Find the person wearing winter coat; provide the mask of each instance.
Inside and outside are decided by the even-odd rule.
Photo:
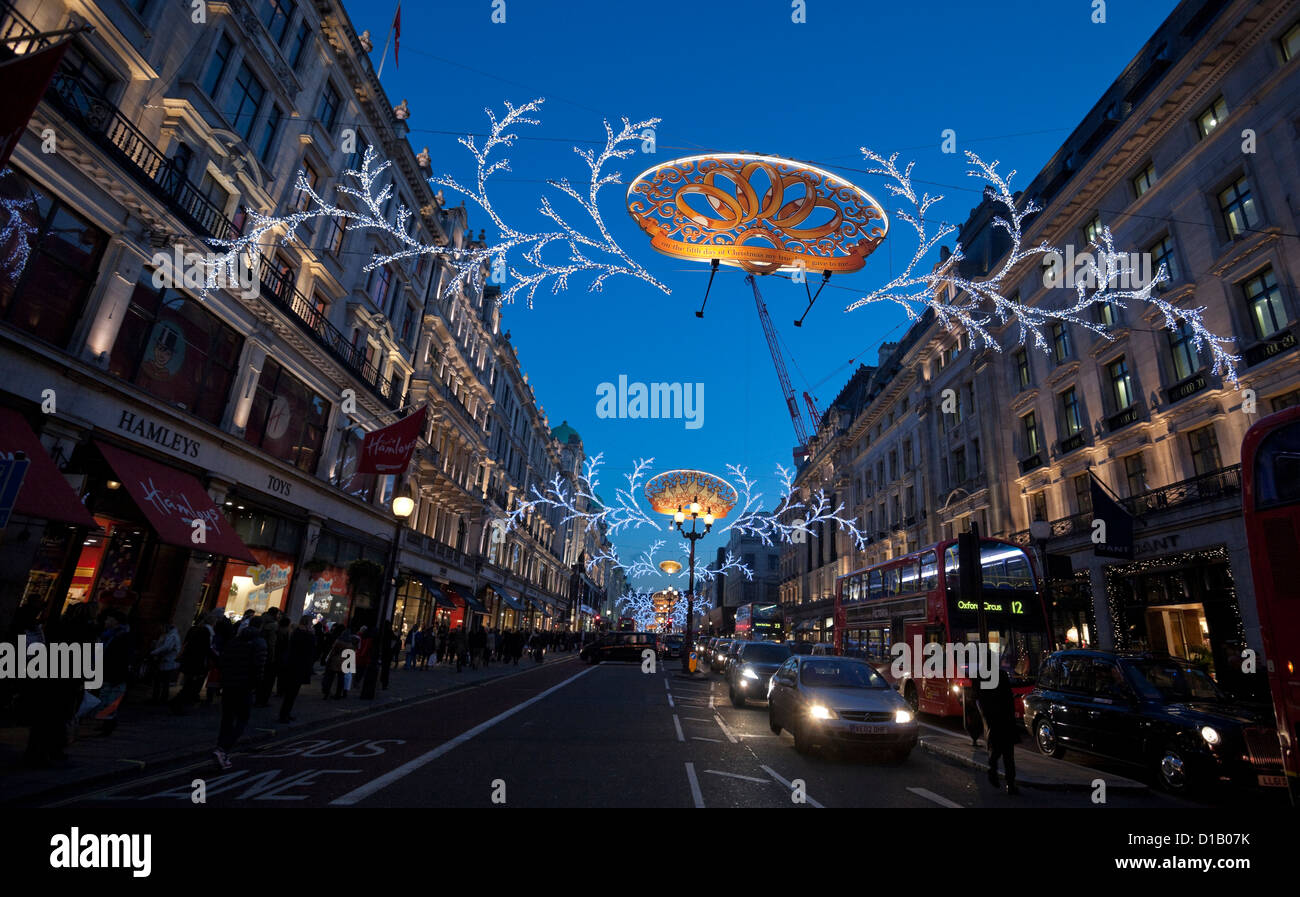
[[[212,623],[207,619],[203,619],[193,625],[187,633],[178,659],[183,681],[182,688],[171,702],[171,708],[174,713],[183,713],[186,708],[199,700],[200,691],[207,676],[210,659],[212,655],[215,632]]]
[[[268,654],[259,626],[249,624],[224,646],[219,662],[222,692],[222,718],[214,757],[222,770],[232,768],[228,754],[241,737],[250,717],[255,691],[264,674]]]
[[[258,627],[267,649],[267,657],[262,679],[255,689],[255,707],[267,707],[274,686],[278,668],[277,653],[276,655],[279,608],[271,607],[262,615],[254,618],[250,624]]]
[[[322,689],[324,698],[329,699],[331,686],[335,686],[334,698],[341,699],[347,697],[347,680],[352,673],[344,673],[345,666],[352,670],[357,668],[356,652],[358,647],[358,641],[347,628],[343,628],[334,639],[329,654],[326,658]]]
[[[163,631],[152,647],[149,655],[153,677],[153,690],[152,701],[158,704],[165,703],[168,699],[172,680],[180,665],[178,659],[182,646],[175,625],[169,622],[164,624]]]
[[[294,719],[291,712],[300,688],[310,682],[316,655],[316,643],[309,616],[303,616],[290,636],[287,647],[283,655],[284,661],[281,669],[280,690],[283,696],[279,717],[281,723],[291,723]]]
[[[103,645],[103,684],[99,691],[100,704],[95,718],[101,722],[100,734],[107,736],[113,732],[117,724],[118,713],[126,692],[132,657],[130,627],[119,612],[107,611],[103,623],[103,632],[100,639]]]

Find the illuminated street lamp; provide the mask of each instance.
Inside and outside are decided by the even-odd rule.
[[[645,494],[655,512],[672,515],[679,531],[689,542],[689,585],[687,595],[686,625],[682,655],[683,672],[690,673],[690,656],[694,638],[695,543],[709,532],[714,522],[726,516],[733,508],[738,498],[737,490],[724,480],[706,472],[694,470],[673,470],[654,476],[645,484]],[[685,527],[689,517],[690,529]],[[703,529],[697,527],[702,521]]]
[[[363,699],[375,698],[376,683],[383,658],[383,650],[386,633],[381,629],[390,612],[388,599],[391,591],[393,609],[396,603],[396,586],[399,562],[400,543],[405,523],[414,511],[415,503],[408,486],[400,485],[395,491],[391,506],[395,519],[395,527],[386,578],[378,600],[376,617],[373,625],[371,661],[364,674],[361,693]]]

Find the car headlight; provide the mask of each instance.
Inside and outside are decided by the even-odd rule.
[[[1205,742],[1210,746],[1214,746],[1220,743],[1221,738],[1217,730],[1209,726],[1206,726],[1201,729],[1200,733]]]
[[[833,713],[830,709],[823,705],[815,704],[810,707],[810,715],[816,719],[830,719],[834,718]]]
[[[742,675],[744,678],[757,680],[761,677],[750,667],[747,666],[742,669]]]
[[[896,711],[895,718],[895,723],[900,724],[906,724],[912,722],[914,718],[912,712],[907,709],[900,709]]]

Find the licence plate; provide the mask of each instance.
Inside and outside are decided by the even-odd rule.
[[[850,726],[850,733],[856,735],[882,735],[888,733],[888,727],[884,725],[855,724]]]
[[[1277,775],[1259,774],[1257,777],[1258,785],[1262,787],[1286,787],[1286,781],[1285,776]]]

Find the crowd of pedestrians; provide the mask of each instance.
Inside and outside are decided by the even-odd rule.
[[[570,652],[581,647],[583,634],[568,632],[544,632],[539,630],[478,628],[465,635],[463,628],[429,625],[423,628],[413,628],[407,632],[404,642],[405,670],[427,670],[440,664],[455,665],[458,672],[465,668],[476,669],[481,665],[486,668],[492,663],[517,665],[526,653],[539,662],[547,651]],[[396,665],[398,658],[395,653],[391,664]]]

